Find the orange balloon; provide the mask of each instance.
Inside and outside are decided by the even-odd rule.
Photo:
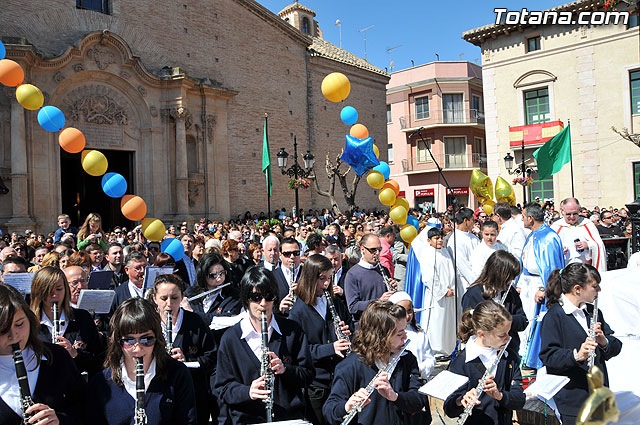
[[[0,62],[0,83],[10,87],[15,87],[19,85],[23,82],[24,78],[24,72],[22,68],[19,64],[14,61],[7,59],[2,59]]]
[[[397,197],[400,189],[399,185],[395,180],[389,179],[383,185],[381,189],[387,188],[391,188],[394,192]]]
[[[364,125],[360,124],[356,124],[351,127],[350,131],[350,135],[359,139],[365,139],[370,136],[368,130]]]
[[[86,143],[85,137],[81,131],[77,129],[72,127],[68,127],[63,130],[59,135],[59,143],[62,149],[70,153],[77,153],[81,152],[84,148]]]
[[[147,211],[147,207],[145,201],[141,197],[134,195],[126,195],[122,197],[121,204],[121,211],[124,216],[128,219],[132,221],[137,221],[142,220],[145,216]]]

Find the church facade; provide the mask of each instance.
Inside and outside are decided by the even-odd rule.
[[[319,90],[323,77],[331,72],[342,72],[350,78],[352,89],[346,104],[354,106],[385,157],[386,150],[385,87],[389,76],[383,71],[322,39],[314,12],[296,2],[275,15],[253,0],[198,1],[188,0],[168,5],[150,1],[115,0],[91,2],[63,0],[21,2],[6,0],[0,10],[0,37],[7,48],[7,57],[20,63],[25,71],[25,81],[42,89],[46,104],[56,106],[64,112],[68,125],[81,129],[87,138],[87,149],[99,149],[109,160],[108,171],[123,173],[129,184],[128,192],[145,198],[149,215],[168,223],[205,217],[225,220],[247,212],[267,211],[266,182],[261,170],[264,118],[267,113],[273,180],[272,208],[292,208],[294,196],[277,166],[276,153],[283,147],[292,154],[294,134],[298,142],[300,158],[308,149],[315,155],[320,187],[325,189],[324,162],[327,155],[334,159],[341,151],[348,128],[338,118],[343,104],[329,103]],[[45,132],[37,123],[36,112],[24,110],[16,101],[13,87],[0,91],[0,176],[10,190],[0,205],[0,225],[7,230],[33,229],[45,232],[56,228],[56,215],[67,212],[78,225],[90,211],[103,214],[106,227],[127,223],[119,210],[119,200],[108,198],[102,191],[100,178],[87,175],[80,166],[80,154],[67,154],[58,147],[57,134]],[[301,191],[300,208],[325,208],[329,201],[311,190]],[[363,209],[379,206],[375,192],[362,182],[358,188],[357,202]]]

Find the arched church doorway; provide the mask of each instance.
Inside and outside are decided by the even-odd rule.
[[[95,177],[86,173],[82,167],[79,154],[70,154],[61,150],[61,189],[62,211],[70,216],[73,224],[80,227],[89,213],[97,213],[101,215],[103,222],[103,229],[107,231],[112,229],[116,226],[125,226],[129,229],[133,228],[133,223],[125,218],[120,211],[120,198],[112,198],[107,196],[102,189],[101,182],[103,176]],[[134,178],[134,152],[128,151],[99,149],[108,159],[108,172],[116,172],[124,176],[128,184],[127,193],[133,193],[135,185]]]

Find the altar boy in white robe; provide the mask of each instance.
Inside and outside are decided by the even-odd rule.
[[[495,221],[489,220],[482,223],[480,231],[482,242],[474,248],[471,258],[472,274],[473,272],[474,282],[479,277],[489,256],[498,250],[503,250],[508,251],[508,247],[497,241],[498,231],[498,225]]]
[[[480,241],[471,231],[474,225],[473,214],[473,210],[464,207],[459,209],[455,216],[455,220],[456,226],[455,233],[450,236],[447,243],[447,248],[452,259],[457,253],[456,262],[456,266],[464,291],[475,281],[471,265],[471,256],[473,251]],[[461,297],[463,292],[458,295]]]

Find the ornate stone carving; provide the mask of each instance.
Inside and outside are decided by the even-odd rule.
[[[188,130],[190,129],[193,123],[193,118],[191,112],[187,108],[182,106],[178,106],[170,109],[169,112],[170,117],[175,121],[184,120],[185,124],[185,128]]]
[[[142,96],[146,96],[146,88],[143,86],[138,86],[138,90]]]
[[[157,107],[153,106],[152,106],[149,108],[150,114],[152,117],[157,117],[158,115],[158,111]]]
[[[95,61],[97,65],[100,70],[105,70],[111,63],[116,63],[115,56],[109,49],[99,45],[95,45],[87,51],[87,56]]]
[[[130,74],[126,71],[124,71],[124,70],[120,72],[120,76],[125,79],[126,79],[130,78]]]
[[[63,103],[63,109],[65,109],[66,116],[73,121],[77,121],[82,117],[86,123],[105,125],[121,125],[125,126],[129,124],[129,113],[126,107],[126,100],[121,97],[118,93],[104,86],[94,85],[81,87],[68,94]]]
[[[216,122],[216,116],[214,115],[207,115],[206,121],[207,137],[209,143],[213,143],[213,138]]]
[[[59,71],[55,73],[52,78],[53,78],[54,81],[58,83],[62,82],[65,78],[62,72]]]
[[[73,65],[73,68],[75,72],[80,72],[85,70],[84,64],[80,63],[76,63],[78,64]]]
[[[204,176],[201,174],[189,174],[188,191],[188,202],[190,207],[194,207],[204,188]]]

